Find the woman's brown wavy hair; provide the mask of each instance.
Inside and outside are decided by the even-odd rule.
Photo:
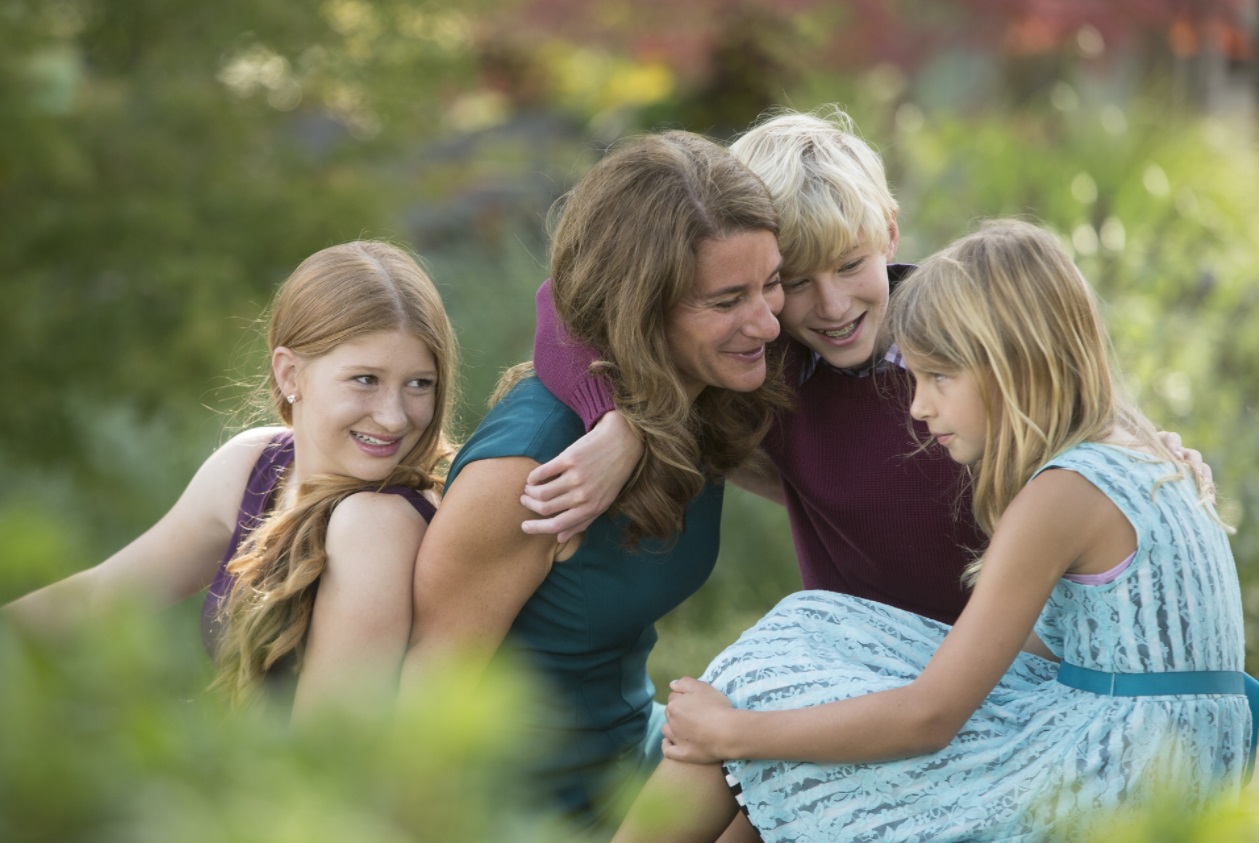
[[[325,537],[331,513],[338,503],[356,492],[396,485],[440,490],[444,482],[444,465],[454,451],[444,432],[454,398],[457,351],[454,334],[436,287],[410,254],[384,241],[356,241],[323,249],[304,260],[278,290],[269,311],[268,345],[271,352],[282,345],[306,360],[323,356],[343,344],[380,331],[402,330],[422,340],[432,351],[437,367],[434,417],[417,443],[384,480],[368,482],[347,476],[320,475],[303,483],[292,506],[272,513],[251,533],[227,568],[235,579],[222,612],[223,633],[217,651],[217,685],[239,704],[255,696],[265,675],[290,653],[300,669],[301,650],[311,618],[317,586],[326,565]],[[261,387],[273,413],[290,427],[293,413],[271,372]]]
[[[778,233],[778,218],[768,192],[757,176],[716,143],[688,132],[668,132],[627,140],[597,163],[552,210],[551,280],[556,312],[573,337],[597,349],[602,356],[593,368],[611,379],[616,405],[645,442],[645,457],[613,507],[630,521],[625,537],[631,546],[646,536],[665,538],[682,529],[685,509],[709,479],[719,479],[753,452],[768,428],[773,411],[789,403],[781,377],[781,353],[771,344],[766,383],[749,394],[709,388],[691,403],[666,343],[666,316],[692,291],[697,275],[699,245],[754,230]]]

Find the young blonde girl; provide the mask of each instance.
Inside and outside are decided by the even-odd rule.
[[[992,539],[972,570],[974,593],[953,628],[898,609],[843,595],[806,591],[788,598],[713,662],[702,682],[686,677],[672,683],[662,764],[648,791],[685,795],[690,821],[670,838],[634,814],[617,839],[713,840],[727,825],[739,801],[764,840],[1033,840],[1062,832],[1095,811],[1146,798],[1170,782],[1192,806],[1241,781],[1251,729],[1243,682],[1244,643],[1239,587],[1226,533],[1190,472],[1175,461],[1150,424],[1122,395],[1094,295],[1053,233],[1025,222],[993,222],[926,261],[894,294],[887,324],[916,382],[911,414],[932,432],[928,446],[971,468],[976,519]]]
[[[236,435],[208,458],[173,508],[140,537],[98,565],[5,606],[5,613],[32,627],[67,626],[91,608],[130,599],[157,606],[172,604],[210,585],[203,613],[203,633],[218,666],[217,683],[237,702],[256,697],[265,685],[275,686],[299,718],[329,703],[386,708],[394,693],[411,626],[411,585],[416,555],[443,481],[438,466],[450,450],[442,432],[452,397],[456,358],[454,336],[437,290],[409,253],[384,242],[359,241],[326,248],[304,260],[278,290],[270,309],[268,340],[272,366],[260,390],[263,404],[281,424],[253,428]]]

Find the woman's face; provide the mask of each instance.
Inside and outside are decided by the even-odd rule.
[[[281,347],[273,356],[277,380],[286,395],[298,396],[292,407],[297,471],[301,480],[323,472],[370,480],[383,480],[416,445],[434,416],[438,373],[434,354],[422,339],[401,330],[375,332],[343,344],[323,356],[307,359]]]
[[[760,387],[766,378],[765,346],[776,338],[780,330],[776,317],[784,302],[779,272],[782,262],[775,235],[767,230],[741,232],[724,238],[703,241],[697,252],[697,275],[691,293],[670,311],[666,319],[666,335],[672,358],[693,402],[707,386],[747,393]]]

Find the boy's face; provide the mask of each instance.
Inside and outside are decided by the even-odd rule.
[[[789,335],[817,353],[830,365],[839,368],[862,368],[874,355],[876,340],[888,307],[889,291],[887,264],[895,253],[899,233],[893,223],[890,243],[885,253],[870,245],[861,245],[840,259],[837,266],[822,268],[803,277],[784,279],[785,304],[779,316],[780,324]]]

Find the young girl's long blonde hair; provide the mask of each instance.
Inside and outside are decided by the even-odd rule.
[[[1080,443],[1117,439],[1180,466],[1153,426],[1128,397],[1114,364],[1112,349],[1095,294],[1058,238],[1050,231],[1025,221],[992,220],[923,262],[895,291],[885,326],[902,354],[925,361],[943,373],[966,372],[974,376],[988,412],[986,442],[982,458],[971,467],[974,514],[979,527],[990,537],[1007,505],[1040,467],[1057,454]],[[1183,475],[1183,466],[1167,479]]]
[[[442,465],[454,451],[444,432],[454,395],[457,352],[453,331],[436,287],[410,254],[383,241],[356,241],[323,249],[302,262],[277,292],[270,309],[268,345],[271,352],[282,345],[305,359],[317,358],[350,341],[381,331],[403,330],[422,340],[432,351],[437,367],[434,417],[416,444],[384,480],[367,482],[357,478],[329,475],[316,476],[303,483],[292,506],[267,515],[248,537],[227,567],[234,580],[222,612],[223,632],[217,648],[217,684],[236,702],[243,702],[256,694],[262,678],[291,652],[299,668],[302,644],[310,622],[318,581],[326,566],[325,540],[330,515],[338,503],[356,492],[395,485],[441,490],[444,474]],[[271,373],[263,389],[272,410],[287,426],[292,424],[292,410]]]

